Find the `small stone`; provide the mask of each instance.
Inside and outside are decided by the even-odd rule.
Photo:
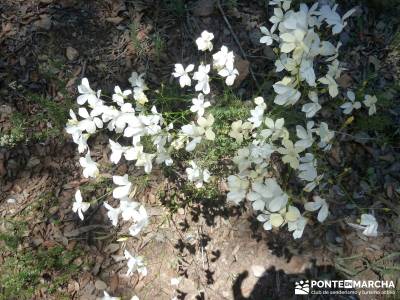
[[[253,275],[257,278],[258,278],[262,277],[265,271],[265,268],[263,266],[257,265],[253,265],[252,267],[251,265],[251,269],[253,273]]]
[[[101,280],[97,280],[96,279],[95,284],[96,289],[101,290],[106,290],[107,288],[107,286],[105,282]]]
[[[20,64],[21,66],[25,66],[26,64],[26,59],[22,56],[18,59],[20,60]]]
[[[69,47],[66,48],[66,55],[69,61],[73,61],[77,59],[79,56],[79,52],[74,48],[69,46]]]
[[[353,80],[351,76],[349,74],[345,73],[343,74],[342,74],[340,78],[337,79],[337,82],[340,87],[344,88],[348,88],[352,86],[353,86]]]

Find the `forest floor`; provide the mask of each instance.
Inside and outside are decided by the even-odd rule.
[[[216,45],[225,44],[242,58],[240,67],[241,77],[234,91],[243,102],[258,93],[271,100],[275,52],[258,43],[260,37],[259,26],[265,25],[272,12],[266,1],[222,1],[220,8],[211,1],[156,0],[140,1],[107,0],[101,1],[58,0],[2,0],[0,6],[0,138],[4,143],[0,148],[0,299],[94,299],[103,295],[103,289],[126,300],[135,295],[142,299],[287,299],[293,298],[293,282],[306,278],[326,279],[395,280],[400,284],[400,201],[400,130],[400,37],[397,33],[399,5],[378,10],[373,6],[360,6],[360,11],[340,38],[344,45],[343,58],[349,65],[339,81],[342,88],[364,85],[373,90],[382,101],[380,113],[374,118],[356,118],[349,136],[341,136],[328,158],[338,180],[337,207],[333,213],[338,220],[306,231],[300,241],[292,239],[289,233],[264,231],[248,209],[226,206],[222,191],[194,192],[183,197],[178,185],[161,169],[157,169],[149,176],[134,170],[127,164],[118,165],[118,170],[137,174],[136,198],[147,206],[152,222],[138,239],[125,239],[123,226],[116,228],[109,223],[104,207],[98,205],[82,222],[71,210],[75,189],[85,182],[87,192],[100,195],[110,190],[106,182],[91,183],[82,177],[75,146],[64,131],[69,109],[73,107],[80,79],[87,76],[93,85],[111,94],[116,84],[126,88],[131,71],[145,72],[149,87],[159,87],[161,83],[170,83],[174,62],[188,63],[198,55],[194,45],[194,38],[204,29],[214,33]],[[381,211],[379,220],[381,234],[376,238],[364,237],[347,225],[345,216],[357,213],[355,207],[370,207]],[[132,249],[144,256],[148,262],[149,275],[139,280],[138,276],[126,277],[126,264],[118,260],[125,248]],[[106,137],[100,135],[93,143],[92,155],[99,161],[106,161],[109,154]],[[344,10],[356,5],[357,1],[344,1]],[[171,278],[181,278],[179,284],[171,285]],[[237,36],[240,46],[234,42],[233,33]],[[224,16],[233,28],[228,29]]]

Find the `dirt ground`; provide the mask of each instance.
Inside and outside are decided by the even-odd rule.
[[[71,210],[75,189],[89,181],[82,178],[75,146],[63,130],[66,114],[77,93],[76,87],[82,77],[88,77],[95,87],[111,92],[115,85],[128,86],[127,79],[132,71],[146,72],[146,79],[152,88],[172,81],[171,74],[174,62],[200,61],[193,45],[194,39],[204,28],[215,34],[215,45],[226,44],[242,58],[242,77],[235,90],[241,98],[248,99],[257,91],[267,98],[271,91],[274,54],[272,50],[259,44],[259,26],[265,25],[271,10],[266,1],[222,1],[222,6],[208,4],[214,1],[141,1],[105,0],[101,1],[55,0],[3,0],[0,4],[0,133],[8,132],[18,124],[22,128],[23,141],[18,141],[11,147],[0,147],[0,207],[1,237],[11,230],[18,242],[13,252],[0,237],[0,271],[9,274],[10,268],[7,262],[18,253],[45,252],[60,246],[63,252],[77,253],[68,263],[78,267],[51,292],[47,287],[62,276],[57,268],[45,266],[37,276],[38,284],[29,299],[95,299],[102,296],[103,289],[126,300],[135,295],[143,299],[292,299],[294,282],[306,278],[330,279],[347,278],[366,280],[399,279],[399,253],[400,245],[399,198],[395,190],[400,180],[399,135],[390,136],[383,142],[362,143],[343,136],[328,159],[350,195],[363,195],[363,181],[374,180],[375,188],[368,197],[356,198],[360,205],[373,205],[385,213],[379,221],[383,233],[375,239],[367,239],[347,226],[345,216],[355,214],[352,206],[339,195],[333,211],[338,221],[307,229],[301,241],[294,241],[288,232],[264,232],[247,208],[228,207],[222,197],[199,197],[189,203],[177,204],[175,198],[181,199],[179,185],[160,170],[156,170],[143,182],[139,182],[135,197],[145,204],[151,217],[151,223],[140,237],[126,239],[127,227],[114,228],[108,221],[105,208],[98,204],[82,222]],[[388,108],[391,123],[376,133],[381,138],[384,131],[397,131],[400,123],[399,90],[393,87],[399,76],[399,59],[392,44],[399,21],[394,6],[382,11],[367,5],[361,6],[365,15],[360,15],[351,25],[357,28],[351,38],[347,32],[341,37],[347,47],[342,61],[348,61],[349,65],[340,83],[343,88],[370,80],[397,105]],[[149,274],[145,278],[127,277],[125,262],[121,261],[124,249],[143,255],[148,263]],[[92,155],[98,161],[108,161],[107,137],[99,135],[93,143]],[[95,196],[110,191],[108,186],[101,182],[89,186],[87,191]],[[144,176],[127,164],[122,164],[114,171]],[[180,278],[179,284],[171,285],[171,278]],[[369,79],[371,67],[377,75]],[[228,19],[233,29],[228,28],[224,17]],[[20,232],[15,224],[24,223]],[[15,115],[23,116],[23,120],[11,118]],[[344,295],[341,299],[358,299]],[[241,44],[235,42],[232,30]],[[5,290],[0,281],[0,294]]]

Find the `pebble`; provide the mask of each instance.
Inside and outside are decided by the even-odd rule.
[[[106,290],[107,288],[107,286],[105,282],[101,280],[97,280],[96,279],[95,284],[96,289],[101,290]]]

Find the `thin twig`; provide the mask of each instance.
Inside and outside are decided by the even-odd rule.
[[[244,59],[248,60],[248,58],[246,54],[241,46],[239,41],[235,33],[234,32],[232,27],[225,14],[220,2],[220,0],[218,0],[217,3],[218,8],[227,26],[230,31],[233,38],[235,42],[239,48],[242,55]],[[249,70],[252,77],[258,89],[259,89],[259,84],[256,78],[251,66],[249,66]]]

